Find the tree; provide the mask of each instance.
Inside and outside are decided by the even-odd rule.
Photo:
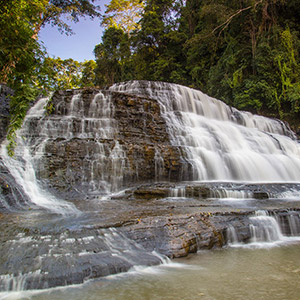
[[[185,37],[179,29],[178,17],[177,16],[180,10],[180,6],[178,1],[162,0],[148,0],[146,4],[140,24],[141,28],[133,37],[135,52],[134,59],[135,69],[138,79],[158,80],[171,82],[186,83],[185,79],[184,63],[185,57],[182,46],[185,41]]]
[[[81,62],[76,61],[72,59],[63,60],[60,58],[54,58],[46,57],[40,67],[34,79],[34,83],[36,87],[40,90],[52,91],[57,90],[71,89],[83,87],[93,87],[95,84],[95,73],[96,63],[92,60]]]
[[[31,1],[19,0],[17,1],[6,1],[0,5],[1,12],[0,25],[0,81],[12,85],[14,80],[24,80],[33,70],[35,65],[41,54],[41,48],[35,37],[35,25],[39,20],[39,15],[43,12],[48,1],[30,0]]]
[[[38,92],[34,87],[34,83],[33,79],[36,78],[36,71],[40,69],[45,53],[42,48],[37,39],[38,33],[42,26],[48,23],[57,26],[62,32],[71,33],[70,27],[63,21],[62,17],[68,17],[75,22],[79,20],[79,17],[86,16],[93,17],[99,15],[97,7],[93,4],[95,0],[70,0],[66,1],[60,0],[8,0],[0,2],[0,82],[7,83],[11,88],[15,90],[15,94],[11,101],[11,120],[8,131],[8,138],[10,141],[9,149],[11,154],[14,146],[14,138],[15,130],[20,127],[30,102],[35,98]]]
[[[40,69],[38,70],[36,79],[34,82],[37,87],[41,90],[45,90],[49,91],[66,89],[79,88],[81,79],[82,65],[78,62],[71,59],[62,60],[61,58],[54,58],[46,57],[43,62]]]
[[[185,44],[188,56],[188,69],[193,81],[193,86],[198,87],[209,94],[241,109],[251,110],[255,112],[264,112],[272,113],[277,116],[283,116],[285,112],[298,112],[298,102],[297,93],[298,89],[299,59],[298,55],[299,43],[298,37],[299,30],[296,26],[296,14],[299,10],[294,1],[276,0],[265,0],[225,1],[207,0],[198,4],[197,26],[193,26],[193,34]],[[293,31],[289,30],[291,25]]]
[[[14,87],[14,80],[18,80],[20,75],[23,80],[24,76],[30,77],[29,73],[33,71],[37,62],[43,55],[41,51],[41,46],[38,42],[37,37],[39,30],[46,24],[50,24],[58,27],[60,31],[68,33],[72,32],[70,27],[61,18],[65,16],[75,22],[78,22],[80,17],[87,16],[92,17],[99,16],[98,7],[93,4],[94,0],[74,0],[70,1],[54,0],[18,0],[14,1],[4,1],[0,7],[1,12],[0,27],[0,81],[5,82]]]
[[[128,35],[121,29],[114,27],[109,27],[104,33],[102,39],[102,43],[96,45],[94,51],[96,59],[97,67],[95,71],[96,75],[96,82],[98,86],[110,85],[116,82],[125,80],[132,79],[131,57],[130,44]]]
[[[114,27],[121,29],[129,35],[132,31],[139,28],[138,23],[140,19],[143,12],[144,6],[144,2],[141,0],[111,0],[107,6],[106,4],[106,9],[105,14],[103,18],[102,25],[107,28]]]
[[[96,62],[93,60],[87,60],[89,61],[85,61],[81,64],[82,66],[82,73],[80,81],[80,87],[94,87],[95,85],[96,77],[95,70],[97,66]]]

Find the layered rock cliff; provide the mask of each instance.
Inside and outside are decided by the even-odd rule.
[[[105,91],[101,93],[96,89],[61,91],[55,93],[48,104],[52,111],[44,118],[31,118],[30,123],[30,132],[26,133],[30,139],[34,135],[38,140],[38,135],[44,136],[44,153],[37,167],[37,177],[58,194],[62,194],[67,198],[71,198],[79,193],[100,193],[106,188],[111,192],[142,182],[169,181],[180,181],[186,176],[184,172],[188,165],[185,161],[179,148],[171,145],[165,122],[160,113],[160,107],[155,99],[114,92]],[[46,126],[47,130],[41,131],[41,126]],[[101,185],[103,181],[107,182],[109,186]],[[102,112],[104,105],[107,111]]]

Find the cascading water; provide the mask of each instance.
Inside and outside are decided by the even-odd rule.
[[[66,232],[59,234],[32,236],[25,236],[25,234],[20,234],[13,239],[6,241],[5,247],[10,250],[3,254],[2,263],[12,269],[17,265],[19,268],[17,274],[10,274],[0,275],[0,291],[19,291],[33,289],[49,288],[58,285],[65,285],[72,280],[75,283],[79,283],[90,278],[122,272],[128,271],[135,266],[156,265],[161,263],[166,264],[170,263],[169,259],[163,255],[155,253],[147,252],[144,248],[113,228],[96,230],[85,236],[82,232],[73,233],[71,232]],[[29,252],[30,247],[35,255],[34,264],[30,266],[25,262],[14,262],[15,252],[21,255],[22,251]],[[64,278],[60,278],[56,272],[59,268],[63,268]],[[26,254],[25,261],[31,253]],[[84,270],[81,275],[78,269]],[[98,249],[96,253],[90,249]],[[56,266],[58,261],[61,266]]]
[[[161,114],[166,123],[171,143],[184,155],[185,164],[182,164],[182,180],[207,181],[289,182],[300,181],[300,149],[294,135],[284,123],[237,110],[198,91],[178,85],[156,82],[135,81],[123,84],[116,84],[109,90],[149,97],[159,102]],[[55,149],[55,155],[63,162],[65,152],[79,144],[75,151],[80,151],[80,164],[75,173],[74,168],[79,161],[68,160],[62,168],[55,166],[55,177],[64,179],[66,183],[81,194],[106,195],[124,188],[124,169],[136,169],[135,178],[139,178],[139,169],[138,162],[127,158],[129,146],[125,150],[118,136],[118,121],[114,119],[115,104],[111,100],[110,91],[94,93],[89,99],[83,97],[83,91],[76,91],[68,96],[64,95],[55,106],[55,114],[45,115],[44,108],[48,102],[45,98],[41,100],[29,111],[18,137],[16,153],[17,160],[9,158],[5,152],[5,146],[2,147],[2,156],[7,166],[18,180],[34,203],[44,207],[49,206],[47,201],[50,197],[35,199],[38,179],[52,177],[51,170],[44,176],[46,168],[50,169],[52,150]],[[154,145],[154,175],[152,180],[158,181],[166,177],[164,173],[167,165],[160,146]],[[228,198],[251,198],[252,194],[245,194],[237,190],[228,191],[221,189],[211,197]],[[69,205],[61,201],[60,206]],[[183,197],[182,191],[176,196]],[[21,183],[20,180],[24,180],[29,183]],[[50,205],[54,211],[55,206]]]
[[[299,214],[294,212],[290,212],[284,215],[270,215],[267,211],[263,210],[257,210],[254,215],[249,218],[249,230],[250,238],[248,242],[244,243],[239,239],[238,234],[235,227],[230,224],[227,228],[226,233],[226,238],[227,242],[230,246],[237,247],[272,247],[283,243],[300,242],[300,219]]]
[[[149,265],[163,263],[167,258],[158,255],[155,250],[175,258],[195,251],[222,245],[221,236],[228,224],[227,236],[229,243],[239,246],[246,240],[252,244],[272,244],[295,240],[299,241],[300,223],[298,208],[280,217],[260,211],[248,219],[249,213],[254,210],[245,206],[237,207],[235,201],[221,202],[219,198],[238,199],[250,199],[251,205],[266,205],[262,209],[269,209],[269,198],[295,198],[299,200],[300,180],[300,150],[294,135],[284,123],[236,110],[195,90],[173,84],[149,82],[133,82],[125,84],[118,84],[105,91],[89,90],[57,92],[51,114],[45,113],[48,99],[40,99],[28,112],[22,129],[18,133],[14,159],[6,154],[6,144],[2,145],[1,154],[3,163],[15,179],[17,183],[24,191],[31,203],[59,214],[75,214],[79,212],[74,205],[53,196],[50,191],[74,200],[85,213],[69,218],[64,218],[42,211],[22,212],[24,219],[8,214],[7,221],[0,218],[3,231],[1,237],[0,290],[15,290],[44,288],[83,282],[88,279],[126,271],[137,265]],[[147,183],[151,188],[136,187],[120,192],[131,184],[130,179],[135,183]],[[0,199],[0,205],[9,208],[3,193]],[[177,182],[180,180],[190,180],[203,182]],[[237,226],[243,227],[242,238]]]
[[[117,191],[122,186],[123,176],[123,170],[125,166],[126,155],[121,146],[116,139],[117,129],[116,123],[112,117],[113,113],[113,107],[110,100],[110,95],[105,95],[100,92],[93,96],[89,103],[83,99],[81,91],[73,95],[70,101],[63,101],[57,105],[57,114],[53,117],[51,116],[46,119],[45,123],[41,124],[45,138],[44,143],[60,139],[64,142],[64,149],[68,148],[67,144],[76,141],[84,141],[84,145],[85,151],[82,155],[82,165],[80,174],[77,175],[81,177],[81,185],[80,189],[84,188],[88,193],[105,194]],[[67,176],[72,177],[72,165],[67,165]]]
[[[252,243],[265,242],[272,242],[280,240],[284,239],[283,238],[283,237],[279,224],[274,217],[267,215],[269,214],[265,211],[257,211],[255,216],[250,218],[252,224],[250,224],[251,241]]]
[[[222,102],[206,95],[199,91],[178,85],[156,82],[146,82],[134,81],[127,83],[114,85],[109,90],[126,93],[147,96],[158,100],[160,104],[162,113],[167,123],[172,144],[183,148],[188,161],[192,167],[192,180],[250,181],[255,182],[268,181],[277,182],[300,181],[300,146],[294,139],[294,135],[283,122],[251,114],[247,112],[241,112],[228,106]]]
[[[39,157],[43,154],[43,150],[44,140],[34,140],[34,144],[27,133],[30,129],[30,123],[33,118],[43,118],[44,107],[49,98],[43,98],[33,107],[29,111],[25,119],[23,128],[17,132],[16,139],[15,157],[10,157],[7,153],[7,142],[3,143],[1,150],[2,161],[13,176],[20,187],[22,187],[24,191],[30,200],[30,202],[40,207],[46,208],[53,212],[61,214],[78,214],[79,212],[72,204],[56,198],[41,187],[36,177],[35,170],[35,165],[38,161]]]
[[[1,154],[3,162],[17,182],[23,189],[32,203],[58,213],[78,213],[78,210],[71,204],[58,199],[42,188],[43,182],[39,180],[46,166],[44,161],[48,155],[47,150],[52,147],[53,141],[59,141],[65,145],[64,152],[70,142],[85,141],[81,172],[77,176],[81,178],[81,186],[77,189],[84,189],[83,192],[100,194],[104,195],[108,193],[118,191],[122,185],[123,179],[123,172],[126,161],[126,155],[119,143],[115,138],[116,132],[116,126],[114,121],[111,117],[113,108],[110,102],[110,96],[105,96],[99,91],[92,99],[88,106],[83,100],[81,93],[76,93],[68,100],[64,99],[56,107],[58,115],[47,115],[45,109],[49,100],[48,98],[40,99],[28,112],[21,130],[18,131],[14,158],[9,157],[6,151],[7,142],[2,145]],[[67,165],[66,170],[56,172],[65,172],[65,177],[70,179],[70,184],[75,175],[71,168],[76,164],[74,161],[72,165]],[[61,159],[63,159],[63,153],[61,153]]]

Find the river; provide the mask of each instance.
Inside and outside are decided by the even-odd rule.
[[[212,251],[201,251],[186,258],[178,259],[171,263],[153,267],[140,267],[119,275],[115,275],[73,286],[42,291],[26,291],[0,294],[0,299],[27,299],[42,300],[77,299],[126,300],[157,299],[188,300],[199,299],[203,300],[262,299],[279,299],[299,299],[300,291],[299,281],[300,277],[299,243],[279,247],[266,244],[261,248],[229,248]]]

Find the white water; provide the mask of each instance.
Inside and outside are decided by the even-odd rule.
[[[48,116],[44,115],[48,99],[44,98],[39,100],[28,112],[21,130],[17,132],[15,158],[9,157],[6,150],[7,142],[2,145],[1,154],[4,163],[33,204],[61,214],[76,213],[80,212],[71,204],[58,199],[44,189],[39,181],[37,172],[43,172],[45,159],[48,155],[47,147],[53,147],[51,143],[57,139],[63,142],[63,146],[54,151],[61,151],[62,160],[69,143],[75,140],[84,142],[83,149],[84,156],[81,161],[82,167],[80,176],[81,184],[89,194],[100,194],[105,195],[109,193],[119,191],[123,181],[123,173],[126,163],[126,155],[121,146],[115,138],[117,133],[117,125],[112,117],[113,111],[109,95],[105,96],[100,92],[92,97],[91,101],[87,106],[80,93],[74,95],[70,98],[65,98],[56,106],[57,114]],[[56,172],[66,172],[65,176],[71,185],[74,180],[73,176],[72,165],[66,165],[66,171],[60,170]]]
[[[73,204],[67,202],[57,198],[42,188],[36,177],[35,170],[35,166],[36,162],[42,154],[43,141],[41,140],[36,141],[34,145],[30,145],[30,140],[26,140],[22,137],[25,129],[22,129],[17,132],[16,141],[17,145],[15,149],[15,157],[10,157],[7,153],[7,141],[1,145],[1,154],[3,162],[15,179],[17,183],[21,186],[32,203],[36,205],[47,209],[55,213],[62,214],[76,214],[80,213]],[[43,98],[34,106],[30,109],[24,121],[24,124],[30,123],[31,118],[37,117],[42,118],[44,111],[44,106],[48,100],[47,98]],[[35,152],[31,151],[34,147]]]
[[[257,211],[255,216],[250,218],[250,220],[254,223],[250,225],[251,238],[251,242],[253,243],[266,242],[272,242],[280,240],[283,240],[283,236],[279,225],[277,221],[274,217],[267,215],[269,214],[265,211]]]
[[[109,90],[148,96],[155,99],[160,103],[162,115],[166,121],[172,144],[182,149],[191,168],[187,167],[183,174],[188,174],[189,179],[197,181],[236,181],[259,182],[300,182],[300,146],[293,138],[293,133],[281,122],[239,111],[198,91],[178,85],[155,82],[141,82],[135,81],[124,84],[116,84]],[[124,170],[129,163],[124,150],[116,138],[118,133],[117,122],[113,119],[114,109],[109,92],[105,95],[99,91],[87,105],[80,92],[70,97],[66,97],[56,106],[56,114],[45,117],[44,108],[48,99],[42,99],[31,108],[17,137],[16,159],[9,158],[5,149],[6,145],[2,145],[1,154],[5,164],[34,204],[50,209],[55,212],[77,211],[71,204],[58,200],[43,189],[38,181],[36,172],[43,172],[43,156],[47,155],[47,143],[57,139],[63,141],[62,149],[66,152],[67,145],[75,139],[84,141],[85,153],[82,160],[81,185],[90,194],[105,195],[116,192],[123,188]],[[226,198],[251,198],[253,194],[240,191],[228,191],[224,189],[215,192],[211,197]],[[158,148],[155,148],[155,180],[159,182],[164,168],[164,161]],[[174,188],[169,196],[184,197],[185,193],[183,189]],[[67,165],[66,176],[72,185],[72,165]],[[32,123],[38,122],[39,132],[33,132]]]
[[[210,196],[211,198],[226,199],[253,199],[254,197],[254,196],[253,192],[249,191],[230,190],[224,188],[220,188],[220,189],[211,190],[210,192]]]
[[[167,123],[173,145],[182,147],[186,154],[188,161],[192,166],[193,180],[213,180],[269,182],[291,182],[300,181],[300,146],[294,139],[294,135],[281,121],[269,119],[261,116],[253,115],[247,112],[240,112],[215,99],[208,96],[199,91],[178,85],[156,82],[144,82],[134,81],[127,83],[114,85],[109,90],[146,96],[157,99],[161,107],[161,111]]]
[[[74,95],[69,103],[64,99],[57,106],[57,112],[61,116],[57,117],[50,116],[44,125],[46,138],[61,138],[67,143],[73,139],[83,140],[87,154],[83,158],[83,165],[81,177],[81,184],[88,187],[88,193],[105,194],[118,191],[122,185],[123,179],[123,172],[126,162],[126,155],[121,146],[116,139],[117,131],[117,125],[113,117],[113,108],[110,95],[105,95],[100,92],[92,98],[91,102],[87,104],[80,93]],[[112,142],[104,144],[103,140]],[[91,139],[92,143],[85,139]]]
[[[227,229],[227,240],[229,245],[233,247],[252,248],[271,248],[279,245],[297,242],[298,244],[300,241],[300,219],[298,214],[294,214],[292,213],[286,216],[288,222],[287,226],[288,226],[289,235],[284,235],[281,227],[285,226],[284,225],[284,221],[279,217],[269,215],[267,211],[261,210],[256,211],[254,216],[250,217],[250,223],[249,228],[251,236],[250,242],[246,244],[239,241],[238,235],[235,229],[232,225],[229,225]]]
[[[177,186],[179,187],[171,188],[169,192],[169,197],[179,198],[183,198],[186,197],[186,189],[185,187]]]

